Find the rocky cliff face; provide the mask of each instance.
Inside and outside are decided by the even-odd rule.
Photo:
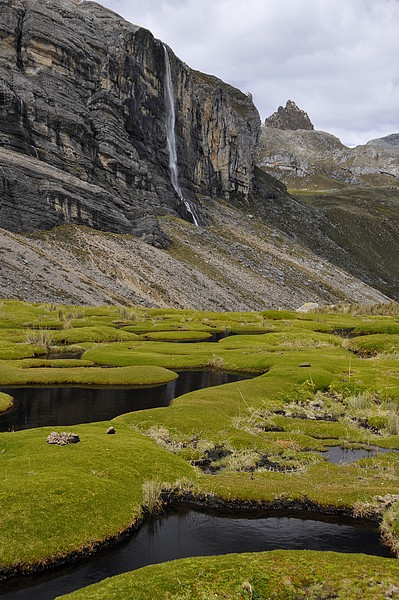
[[[265,120],[265,126],[268,127],[285,130],[313,130],[314,126],[311,121],[307,113],[298,107],[292,100],[287,100],[285,107],[280,106],[277,111]]]
[[[395,147],[393,139],[390,144],[385,137],[354,148],[349,148],[342,144],[339,139],[332,135],[323,131],[287,130],[276,129],[263,126],[261,130],[258,165],[272,175],[276,177],[292,188],[322,187],[322,189],[331,188],[337,185],[354,185],[358,186],[383,185],[399,185],[399,168],[398,151]]]
[[[171,183],[165,124],[165,55],[163,45],[146,30],[128,23],[112,12],[93,2],[80,3],[73,0],[0,0],[0,226],[13,231],[47,229],[65,222],[77,223],[100,229],[136,234],[154,245],[167,246],[168,238],[158,226],[156,215],[174,214],[190,220],[190,215]],[[235,194],[247,196],[250,190],[260,122],[258,113],[249,97],[213,77],[194,72],[168,49],[176,114],[176,145],[180,184],[185,198],[202,216],[201,198],[218,195],[228,199]]]

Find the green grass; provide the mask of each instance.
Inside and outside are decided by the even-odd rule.
[[[223,499],[257,502],[284,499],[300,503],[309,500],[317,506],[354,509],[359,503],[372,504],[378,496],[396,495],[399,488],[399,453],[382,454],[344,466],[329,464],[321,452],[328,444],[355,447],[361,444],[399,449],[399,370],[397,316],[325,312],[306,315],[285,311],[221,313],[105,307],[87,308],[35,305],[1,301],[0,314],[0,385],[61,384],[102,385],[152,385],[174,380],[177,369],[222,368],[226,370],[250,372],[256,377],[218,387],[195,391],[174,400],[170,407],[128,413],[113,419],[116,436],[105,435],[109,423],[94,423],[71,428],[82,437],[80,444],[60,448],[45,444],[50,428],[0,434],[0,510],[2,535],[0,557],[1,565],[30,565],[97,545],[140,519],[150,494],[164,485],[172,486],[183,479],[199,493],[214,494]],[[74,344],[86,349],[82,359],[48,360],[34,335],[28,344],[25,333],[40,332],[42,323],[58,321],[69,328],[48,331],[51,344]],[[228,450],[229,456],[213,462],[220,470],[214,475],[204,474],[190,462],[201,459],[217,444]],[[242,333],[217,342],[175,342],[228,330]],[[361,565],[370,578],[380,559],[356,557],[347,565]],[[399,512],[392,508],[386,526],[394,540],[399,539]],[[205,587],[206,575],[191,584],[189,573],[182,567],[186,584],[198,586],[199,599],[215,592]],[[256,467],[263,456],[293,471],[279,472]],[[340,558],[322,553],[319,561],[332,574]],[[133,574],[112,582],[124,597],[126,584],[142,576]],[[332,332],[356,327],[358,336],[348,341]],[[293,569],[303,554],[278,553]],[[298,590],[306,589],[306,572],[298,566]],[[225,558],[226,569],[241,573],[234,558]],[[151,574],[151,589],[157,591],[156,567],[145,572]],[[354,593],[356,576],[350,577],[348,566],[348,590]],[[259,594],[273,595],[275,588],[259,587]],[[170,587],[170,596],[193,592]],[[258,555],[267,562],[275,554]],[[159,583],[160,595],[168,590],[165,578],[165,588]],[[291,594],[294,579],[283,593]],[[319,568],[316,554],[311,569]],[[318,585],[316,576],[308,585]],[[371,584],[363,589],[376,591]]]
[[[13,399],[10,395],[0,392],[0,413],[5,411],[9,409],[13,406]]]
[[[399,334],[394,334],[374,333],[376,334],[364,335],[352,339],[349,346],[350,349],[362,355],[374,356],[380,354],[389,354],[399,356]]]
[[[132,432],[127,426],[116,424],[116,435],[107,435],[106,430],[110,423],[95,423],[67,428],[80,436],[80,443],[61,447],[46,444],[46,438],[52,429],[50,427],[13,433],[2,433],[0,437],[0,471],[1,489],[0,502],[1,528],[0,553],[2,566],[38,564],[48,558],[53,558],[94,546],[99,542],[116,535],[141,517],[143,495],[142,486],[146,480],[159,478],[163,481],[172,483],[178,478],[192,476],[193,469],[180,458],[160,449],[149,439]]]
[[[54,367],[14,368],[0,363],[0,385],[66,385],[70,384],[93,385],[122,385],[127,386],[164,384],[178,377],[175,373],[161,367],[139,366],[104,369],[97,367]]]
[[[299,551],[279,551],[237,554],[215,557],[191,558],[150,566],[111,578],[63,597],[78,600],[126,599],[145,600],[151,597],[155,600],[207,600],[218,599],[243,600],[247,599],[260,600],[327,600],[333,598],[339,600],[383,600],[396,597],[399,578],[399,564],[397,560],[365,556],[361,554],[345,555],[329,552]]]

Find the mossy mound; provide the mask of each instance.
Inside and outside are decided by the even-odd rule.
[[[127,599],[146,600],[150,597],[156,600],[167,599],[182,600],[196,599],[205,600],[227,598],[233,600],[257,599],[262,600],[305,599],[370,600],[383,600],[396,597],[398,593],[399,571],[399,562],[393,559],[384,559],[356,554],[342,555],[330,552],[298,551],[273,551],[268,552],[185,559],[147,567],[111,578],[63,597],[73,600]]]
[[[116,432],[113,436],[105,434],[110,423],[104,422],[92,424],[73,426],[73,432],[79,435],[80,443],[61,447],[47,444],[46,439],[51,431],[50,427],[11,433],[1,433],[0,438],[2,493],[0,498],[2,529],[0,548],[2,570],[12,565],[23,571],[28,564],[39,566],[43,560],[52,561],[71,553],[90,549],[109,538],[113,538],[140,519],[143,511],[143,483],[159,478],[172,485],[177,479],[192,476],[193,469],[180,458],[161,449],[151,440],[134,432],[128,427],[121,424],[115,425]]]
[[[0,392],[0,413],[10,409],[13,405],[13,398],[9,395],[5,393]]]

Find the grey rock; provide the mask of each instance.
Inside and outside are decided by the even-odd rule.
[[[115,428],[112,426],[111,426],[107,429],[106,433],[109,434],[115,434],[116,432]]]
[[[0,0],[0,227],[17,232],[51,228],[62,223],[74,223],[109,231],[134,234],[149,243],[162,248],[170,246],[169,237],[159,228],[157,216],[170,214],[189,219],[190,215],[171,184],[166,143],[164,86],[165,74],[164,46],[149,31],[129,23],[111,11],[95,3],[70,0]],[[217,194],[227,198],[235,194],[247,196],[250,191],[260,122],[258,113],[249,97],[218,79],[193,71],[169,50],[176,114],[176,142],[181,187],[184,195],[195,207],[203,223],[207,221],[197,195],[213,197]]]
[[[369,141],[366,145],[370,146],[374,146],[379,148],[383,148],[392,151],[399,152],[399,133],[394,133],[389,135],[388,135],[381,138],[377,138]]]
[[[307,113],[298,107],[292,100],[287,100],[285,107],[279,106],[278,110],[265,120],[265,126],[285,130],[313,130],[314,126],[311,121]]]
[[[74,444],[80,442],[79,435],[71,432],[66,432],[58,433],[53,431],[47,438],[47,444],[53,444],[62,446],[70,444]]]

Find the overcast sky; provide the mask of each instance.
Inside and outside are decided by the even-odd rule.
[[[290,99],[307,112],[316,128],[335,134],[347,145],[364,143],[371,139],[399,131],[399,0],[101,0],[101,4],[110,8],[131,22],[150,29],[155,36],[168,44],[178,56],[193,68],[215,75],[245,92],[250,92],[263,120]]]

